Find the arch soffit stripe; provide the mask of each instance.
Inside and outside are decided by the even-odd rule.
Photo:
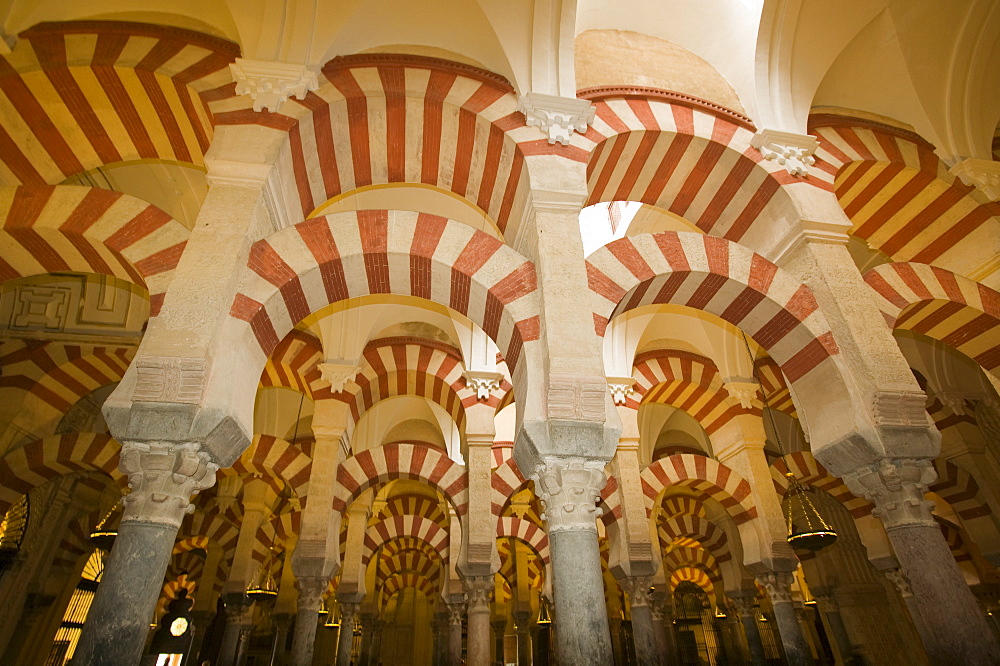
[[[712,499],[719,502],[738,526],[758,516],[758,511],[750,498],[751,490],[750,483],[726,466],[711,458],[690,454],[675,454],[654,462],[642,471],[640,478],[645,498],[647,516],[651,515],[656,504],[665,490],[674,485],[681,485],[701,491],[703,499]]]

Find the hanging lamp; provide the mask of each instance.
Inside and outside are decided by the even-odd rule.
[[[338,610],[335,604],[333,609],[327,611],[326,619],[324,623],[324,627],[329,628],[339,628],[341,624]],[[324,601],[324,609],[326,606],[327,601]]]
[[[97,524],[90,535],[90,539],[96,548],[109,553],[118,534],[118,529],[116,525],[120,521],[123,504],[120,498]]]
[[[538,617],[536,624],[541,625],[550,625],[552,622],[548,607],[547,601],[544,597],[540,597],[540,607]]]
[[[836,541],[838,536],[832,525],[824,519],[809,497],[807,492],[792,472],[786,472],[785,476],[788,482],[788,488],[785,496],[784,507],[787,532],[786,540],[794,548],[818,551],[831,545]],[[743,332],[743,337],[750,360],[754,380],[761,388],[763,411],[767,413],[780,457],[784,459],[786,454],[780,439],[780,435],[774,421],[773,413],[769,408],[766,393],[760,380],[756,364],[747,336]]]
[[[267,601],[273,599],[277,596],[277,587],[269,561],[265,561],[262,565],[259,573],[254,582],[247,588],[246,595],[252,600],[256,602]]]

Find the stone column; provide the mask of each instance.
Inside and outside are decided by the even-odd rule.
[[[657,664],[664,666],[674,660],[673,654],[671,649],[673,636],[672,613],[665,595],[657,592],[652,595],[650,608],[655,642],[656,646]]]
[[[448,666],[461,666],[462,660],[462,639],[463,621],[465,614],[465,602],[446,603],[448,615],[448,639],[447,660]]]
[[[924,499],[927,488],[937,477],[930,459],[885,459],[844,476],[844,481],[855,495],[863,496],[875,505],[873,512],[883,523],[901,569],[909,583],[916,608],[915,622],[929,659],[934,664],[1000,664],[1000,649],[939,528],[931,513],[933,502]]]
[[[297,664],[311,664],[318,625],[318,610],[322,602],[322,598],[328,586],[328,581],[324,578],[298,578],[297,585],[299,594],[292,648],[292,663]]]
[[[0,579],[0,596],[4,601],[0,606],[0,656],[4,653],[19,626],[22,612],[26,605],[30,584],[38,577],[44,577],[52,561],[69,521],[76,480],[73,476],[64,476],[32,491],[29,499],[30,505],[27,529],[15,560]]]
[[[361,604],[352,602],[341,601],[339,605],[341,613],[341,624],[336,657],[336,666],[350,666],[351,662],[351,655],[355,625],[359,618]]]
[[[494,655],[493,662],[494,666],[501,666],[505,663],[504,656],[504,643],[507,621],[505,617],[498,617],[490,622],[493,631]]]
[[[650,595],[650,589],[653,578],[644,576],[636,576],[623,579],[621,583],[627,592],[630,605],[633,638],[638,666],[655,666],[658,662],[658,653],[656,633],[654,627]]]
[[[292,620],[292,615],[285,613],[281,613],[274,616],[275,635],[270,662],[270,666],[278,666],[285,653],[285,648],[287,641],[287,634],[289,626]]]
[[[218,597],[214,590],[220,564],[225,553],[222,548],[213,542],[206,553],[206,557],[201,576],[198,582],[198,591],[192,611],[195,628],[195,634],[192,642],[191,655],[199,655],[217,606]]]
[[[596,523],[598,515],[596,504],[605,481],[602,461],[548,457],[543,464],[537,466],[532,476],[545,509],[544,516],[549,534],[555,610],[559,623],[556,637],[560,661],[567,664],[610,663],[613,657],[604,593],[601,562]]]
[[[750,662],[755,666],[761,666],[766,663],[763,644],[757,623],[755,609],[755,598],[752,593],[738,596],[733,595],[729,597],[738,615],[743,628]]]
[[[517,641],[517,658],[518,666],[529,666],[531,663],[531,642],[529,630],[530,618],[530,612],[518,611],[514,616]]]
[[[766,589],[773,607],[777,627],[789,666],[808,666],[812,664],[812,655],[798,620],[792,600],[791,585],[794,579],[793,572],[768,572],[757,576],[758,582]]]
[[[488,666],[490,662],[490,601],[489,597],[493,584],[493,577],[479,576],[463,578],[467,604],[467,646],[466,663],[470,666]]]
[[[184,515],[193,511],[190,501],[192,495],[212,485],[218,468],[195,442],[147,442],[125,441],[120,456],[120,468],[128,477],[132,492],[124,497],[124,512],[118,534],[78,643],[73,663],[101,666],[134,666],[139,660],[180,525]]]
[[[908,581],[905,576],[899,568],[891,568],[884,572],[887,579],[893,584],[904,604],[911,621],[913,627],[916,631],[919,638],[925,635],[931,635],[931,628],[923,626],[926,622],[917,605]]]
[[[851,655],[852,644],[841,615],[838,604],[832,594],[816,594],[815,598],[818,610],[822,615],[833,646],[840,661],[846,664]]]
[[[445,666],[446,656],[447,634],[447,613],[435,612],[431,624],[434,643],[434,647],[432,661],[433,666]]]

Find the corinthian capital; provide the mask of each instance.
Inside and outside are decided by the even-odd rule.
[[[571,459],[559,459],[538,465],[532,476],[545,508],[542,518],[547,521],[549,533],[574,530],[597,530],[596,520],[602,513],[596,506],[606,481],[603,469],[605,462],[597,460]]]
[[[493,576],[470,576],[463,579],[463,585],[465,592],[465,598],[467,602],[469,611],[482,608],[488,608],[490,599],[490,594],[493,587]]]
[[[883,459],[876,463],[844,475],[844,480],[851,492],[868,500],[875,505],[874,514],[882,520],[886,529],[918,524],[934,525],[931,513],[934,503],[923,498],[929,486],[938,477],[931,461],[927,459]]]
[[[218,466],[210,461],[209,455],[193,442],[125,442],[122,447],[119,464],[120,470],[128,476],[131,492],[123,498],[124,506],[123,521],[163,523],[179,528],[185,514],[193,512],[194,508],[190,501],[193,495],[215,483]]]
[[[651,606],[651,594],[652,576],[631,576],[623,579],[620,582],[628,595],[630,603],[632,607]]]

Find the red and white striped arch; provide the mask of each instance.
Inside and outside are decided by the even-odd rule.
[[[318,338],[302,331],[292,330],[278,344],[268,359],[260,378],[260,386],[266,388],[279,387],[293,389],[312,399],[321,386],[318,382],[321,378],[317,365],[324,361],[322,345]]]
[[[42,23],[22,33],[12,53],[0,57],[0,181],[2,185],[50,185],[103,165],[127,161],[154,159],[201,165],[212,136],[212,118],[206,104],[213,90],[233,82],[227,65],[240,53],[237,44],[185,29],[115,21],[74,21],[61,23]]]
[[[151,296],[151,317],[156,315],[189,236],[188,229],[155,206],[130,196],[108,190],[72,186],[0,187],[0,249],[0,281],[48,273],[69,271],[110,275],[146,288]]]
[[[949,504],[962,519],[967,520],[991,515],[992,511],[987,500],[983,497],[978,483],[972,474],[949,461],[939,458],[934,462],[938,477],[935,483],[930,486],[929,490],[936,493]]]
[[[695,585],[704,591],[710,600],[715,599],[715,588],[712,575],[700,568],[692,566],[681,566],[671,572],[669,583],[670,589],[672,593],[676,591],[677,587],[684,582],[689,582]]]
[[[680,496],[675,496],[664,499],[660,506],[662,515],[668,519],[680,516],[694,516],[704,518],[706,514],[704,505],[700,502],[692,497]]]
[[[380,588],[380,607],[384,609],[393,596],[405,588],[412,588],[424,595],[429,602],[433,603],[438,593],[438,587],[424,576],[414,573],[403,573],[394,575],[387,579]]]
[[[449,536],[447,530],[435,521],[418,515],[398,515],[378,522],[368,527],[365,535],[362,559],[362,565],[366,565],[374,553],[382,546],[391,541],[405,537],[413,538],[425,543],[437,553],[442,560],[447,560],[449,553]]]
[[[685,538],[694,540],[703,548],[711,553],[719,563],[729,561],[732,556],[725,531],[717,527],[705,518],[693,515],[681,515],[659,521],[658,530],[662,547],[666,548],[679,539]]]
[[[939,267],[913,263],[882,264],[865,273],[864,278],[879,297],[879,307],[890,328],[908,330],[937,339],[970,357],[995,376],[1000,377],[1000,293],[984,285]]]
[[[682,486],[698,491],[700,500],[712,499],[720,503],[737,525],[757,517],[757,509],[750,499],[751,488],[748,482],[722,463],[708,457],[689,454],[676,454],[653,462],[643,470],[640,477],[645,498],[647,517],[651,514],[665,490],[673,486]]]
[[[511,85],[501,77],[477,68],[436,58],[388,54],[362,54],[334,58],[322,69],[326,82],[303,100],[291,100],[281,108],[281,114],[254,114],[246,97],[215,100],[210,104],[217,124],[245,124],[262,123],[289,131],[289,149],[281,155],[281,166],[293,175],[300,213],[304,218],[328,200],[358,188],[389,183],[424,184],[456,194],[480,210],[492,220],[512,246],[516,241],[529,188],[525,155],[551,152],[551,148],[516,110],[517,98]]]
[[[254,243],[240,288],[229,314],[258,345],[264,359],[270,356],[282,338],[302,319],[330,303],[371,294],[395,294],[426,299],[451,308],[475,322],[499,345],[512,372],[516,372],[527,344],[539,339],[539,311],[535,266],[499,241],[464,224],[435,216],[401,211],[367,211],[335,214],[308,220]]]
[[[0,512],[5,512],[25,494],[52,479],[75,472],[98,472],[106,474],[124,489],[127,480],[118,470],[120,445],[107,434],[97,433],[69,433],[43,438],[8,452],[0,460]]]
[[[596,118],[586,135],[575,135],[572,144],[588,152],[588,204],[615,200],[639,201],[665,209],[695,224],[701,231],[738,242],[762,235],[751,230],[783,218],[788,199],[781,186],[804,182],[828,189],[830,184],[814,176],[804,179],[794,177],[774,161],[768,161],[749,143],[755,131],[748,118],[701,100],[658,90],[597,89],[581,93],[596,102]]]
[[[239,527],[243,516],[231,507],[224,512],[199,510],[192,514],[183,523],[179,533],[179,539],[203,537],[216,544],[226,553],[234,552],[239,536]]]
[[[441,572],[443,560],[436,551],[421,549],[405,549],[390,553],[384,550],[380,555],[376,565],[376,587],[380,587],[387,579],[394,575],[414,573],[426,578],[436,587],[440,585]]]
[[[777,363],[771,357],[763,357],[755,360],[755,367],[761,390],[767,399],[768,407],[786,414],[794,418],[798,418],[788,385]]]
[[[709,436],[737,416],[747,414],[761,415],[758,407],[745,408],[726,391],[716,366],[711,359],[692,353],[673,350],[659,350],[638,355],[633,363],[633,376],[637,379],[634,388],[641,398],[637,401],[630,397],[626,405],[638,408],[639,404],[656,403],[671,405],[688,413],[700,423]]]
[[[501,563],[499,569],[496,573],[504,580],[504,591],[506,595],[510,595],[510,590],[517,587],[519,574],[525,577],[529,589],[543,589],[546,573],[546,565],[542,562],[533,549],[531,554],[527,557],[523,568],[519,568],[516,553],[512,553],[510,540],[498,540],[497,548]]]
[[[512,496],[528,482],[521,473],[512,455],[504,461],[501,465],[491,472],[491,509],[494,517],[500,517],[506,505]]]
[[[451,523],[446,509],[443,509],[440,502],[422,495],[410,494],[392,496],[386,503],[375,519],[390,519],[394,517],[407,515],[420,516],[432,521],[445,528]]]
[[[24,391],[16,426],[41,438],[52,434],[67,411],[81,399],[99,388],[120,381],[135,352],[134,348],[28,342],[21,340],[10,340],[0,344],[0,365],[4,368],[0,379],[0,387]]]
[[[390,481],[401,479],[410,479],[424,482],[441,492],[453,506],[459,515],[464,515],[468,509],[468,476],[464,467],[449,459],[446,453],[430,446],[398,443],[389,444],[360,452],[341,463],[338,470],[333,509],[343,513],[360,494],[369,488],[378,488]]]
[[[835,177],[834,190],[845,212],[853,223],[852,233],[895,260],[939,265],[960,272],[971,270],[992,256],[984,248],[1000,251],[996,240],[1000,232],[1000,203],[990,202],[976,189],[961,182],[934,153],[934,147],[914,133],[877,122],[831,115],[821,115],[810,118],[810,130],[819,140],[815,168]]]
[[[857,518],[870,514],[873,508],[871,503],[852,494],[841,479],[830,474],[814,457],[810,452],[802,451],[792,453],[777,459],[769,466],[775,489],[782,499],[788,491],[789,481],[785,475],[791,472],[801,484],[808,485],[825,492],[842,504],[853,517]]]
[[[546,531],[541,526],[529,520],[516,517],[501,517],[497,524],[497,538],[516,538],[527,544],[543,562],[547,566],[550,560],[549,541]]]
[[[594,316],[597,333],[602,336],[609,321],[619,314],[649,304],[675,304],[709,312],[744,330],[778,362],[782,371],[792,384],[840,351],[810,289],[766,259],[739,245],[720,238],[688,232],[667,232],[628,237],[612,242],[593,253],[587,260],[588,282],[595,298]]]
[[[300,498],[307,496],[309,479],[311,471],[311,458],[307,452],[302,449],[301,444],[294,444],[282,439],[269,435],[256,434],[250,446],[230,468],[235,474],[280,479]]]

